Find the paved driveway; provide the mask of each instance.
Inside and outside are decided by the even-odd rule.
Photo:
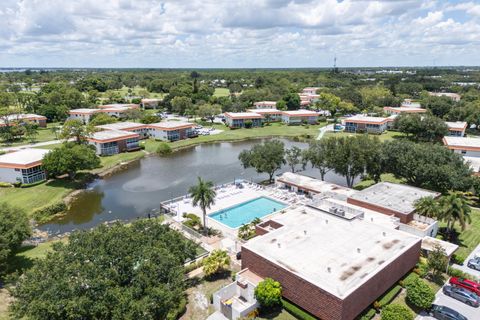
[[[437,292],[434,304],[443,305],[451,308],[457,311],[466,317],[470,320],[476,320],[480,319],[480,308],[475,308],[467,305],[453,298],[444,295],[442,289]],[[433,317],[427,316],[418,316],[415,320],[425,320],[434,319]]]
[[[469,268],[467,265],[468,260],[473,258],[475,253],[478,252],[480,252],[480,243],[471,253],[465,260],[463,265],[458,265],[454,264],[453,267],[457,269],[459,269],[466,273],[468,273],[478,278],[480,278],[480,271]]]

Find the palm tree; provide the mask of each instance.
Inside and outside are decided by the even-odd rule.
[[[192,203],[194,207],[198,205],[201,207],[203,215],[203,221],[204,233],[206,234],[207,230],[206,221],[206,209],[215,203],[216,192],[213,188],[213,182],[209,181],[205,181],[200,177],[198,177],[198,184],[189,188],[189,193],[192,198]]]
[[[440,202],[442,210],[442,216],[443,220],[447,221],[447,230],[453,230],[455,222],[458,221],[460,224],[462,231],[463,231],[468,223],[471,223],[471,219],[470,215],[471,209],[471,201],[466,198],[462,192],[449,192],[449,194],[441,197]]]
[[[439,204],[437,200],[431,196],[427,196],[429,197],[423,197],[414,202],[414,206],[417,213],[424,216],[431,218],[436,218],[437,216],[438,218],[441,213]]]
[[[208,277],[220,272],[227,270],[229,266],[231,261],[227,251],[223,250],[215,249],[217,250],[213,250],[211,254],[203,260],[203,270],[204,274]]]

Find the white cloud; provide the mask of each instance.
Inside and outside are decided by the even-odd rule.
[[[1,0],[0,5],[0,66],[28,66],[168,67],[271,67],[320,66],[331,65],[333,55],[337,53],[339,65],[417,65],[429,62],[436,53],[448,64],[475,64],[480,52],[480,5],[474,2],[448,3],[438,0],[421,1],[413,0],[400,1],[328,0],[239,0],[235,1],[203,0],[26,0]]]

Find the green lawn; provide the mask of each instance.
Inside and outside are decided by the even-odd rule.
[[[400,132],[391,131],[387,131],[382,134],[379,135],[375,134],[370,134],[370,136],[377,137],[382,141],[401,138],[402,137],[404,137],[404,134]],[[346,137],[350,136],[351,137],[357,135],[356,133],[344,132],[326,132],[324,136],[325,137],[337,136],[338,137]]]
[[[127,95],[130,88],[125,86],[123,88],[115,90],[111,90],[118,93],[123,97]],[[134,96],[138,95],[141,90],[145,90],[149,91],[146,88],[138,86],[137,86],[133,88],[131,88],[133,93],[130,93]],[[166,95],[163,93],[153,93],[149,92],[149,98],[162,98]],[[103,93],[103,97],[106,97],[105,93],[104,95]]]
[[[210,143],[226,141],[232,141],[268,137],[296,137],[315,138],[319,132],[319,128],[326,124],[303,126],[289,126],[279,123],[274,123],[269,126],[259,128],[243,129],[238,129],[232,130],[223,125],[208,125],[225,131],[217,135],[201,136],[195,138],[183,140],[170,143],[170,146],[174,149],[182,148],[192,146],[203,143]],[[146,150],[150,152],[155,152],[160,142],[149,138],[145,143]]]
[[[48,123],[46,128],[38,128],[38,134],[35,138],[35,142],[32,142],[28,139],[24,138],[18,141],[16,141],[8,145],[4,144],[1,144],[0,147],[4,147],[17,146],[35,143],[48,141],[55,140],[57,139],[54,132],[51,131],[51,128],[60,126],[61,125],[57,122],[55,123]]]
[[[372,180],[368,179],[365,179],[361,181],[354,186],[354,189],[361,190],[365,189],[366,188],[376,183]],[[393,174],[382,174],[381,177],[381,181],[386,182],[399,183],[403,183],[403,181],[394,177]]]
[[[476,247],[480,242],[480,209],[474,207],[470,215],[472,220],[470,224],[466,228],[463,232],[457,222],[454,227],[459,234],[459,239],[458,243],[459,247],[455,254],[462,257],[466,258]],[[440,227],[446,227],[446,222],[440,222]]]
[[[17,206],[26,210],[30,214],[35,210],[61,201],[63,199],[71,192],[81,187],[81,183],[71,181],[62,179],[59,179],[26,188],[0,188],[0,201],[4,201],[14,206]],[[92,173],[100,173],[100,172],[111,168],[120,163],[138,159],[144,156],[146,152],[140,151],[128,153],[123,153],[107,157],[102,157],[101,162],[102,168],[91,170]]]
[[[222,97],[229,96],[230,94],[230,92],[228,88],[215,88],[214,96],[217,97]]]

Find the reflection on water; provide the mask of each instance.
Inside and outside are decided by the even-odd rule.
[[[258,141],[247,141],[243,142],[202,145],[189,149],[176,152],[170,156],[161,158],[155,156],[147,157],[132,165],[129,169],[102,180],[98,180],[89,185],[89,190],[79,195],[72,203],[71,207],[65,216],[40,227],[43,230],[48,230],[54,233],[61,233],[79,229],[90,228],[100,223],[117,219],[128,220],[147,216],[149,212],[158,208],[161,201],[180,196],[186,194],[189,187],[195,184],[198,176],[219,184],[231,182],[235,179],[250,179],[259,182],[269,177],[265,174],[259,176],[254,169],[243,169],[238,159],[238,154],[243,150],[249,148]],[[345,179],[330,172],[326,177],[327,181],[345,185]],[[295,145],[304,149],[308,144],[283,140],[287,148]],[[304,174],[319,177],[316,169],[307,168]],[[284,167],[281,171],[287,171],[288,167]]]

